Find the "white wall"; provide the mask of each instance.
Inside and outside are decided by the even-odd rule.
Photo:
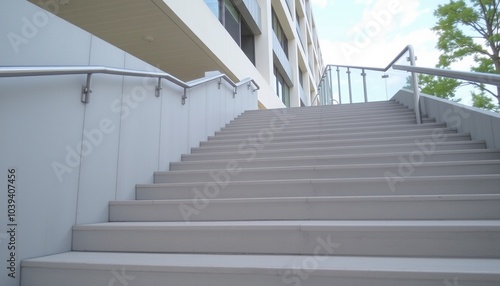
[[[182,89],[164,80],[161,98],[154,97],[156,79],[99,75],[93,75],[90,104],[80,103],[81,88],[85,81],[84,75],[14,78],[0,78],[0,285],[19,285],[19,280],[8,277],[7,262],[9,251],[7,204],[8,186],[8,168],[17,168],[16,189],[16,248],[17,278],[22,259],[69,251],[71,247],[71,228],[73,224],[103,222],[107,220],[107,207],[110,200],[134,200],[136,183],[152,183],[154,171],[167,170],[170,162],[179,160],[181,156],[246,109],[257,109],[257,93],[243,85],[233,100],[231,87],[224,83],[219,90],[217,82],[189,90],[186,105],[181,105]],[[45,65],[98,65],[150,71],[158,71],[153,67],[25,1],[1,1],[0,18],[0,66]]]

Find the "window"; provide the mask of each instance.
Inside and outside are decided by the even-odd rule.
[[[205,0],[205,2],[212,12],[219,20],[237,44],[241,47],[242,51],[246,54],[250,61],[255,65],[255,46],[254,35],[248,26],[242,18],[238,10],[230,0]]]
[[[290,107],[290,88],[285,81],[283,77],[279,71],[275,66],[274,68],[274,75],[276,79],[276,91],[277,95],[287,107]]]

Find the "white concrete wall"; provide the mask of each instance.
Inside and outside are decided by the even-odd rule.
[[[257,94],[243,85],[233,100],[231,87],[224,83],[219,90],[217,82],[189,90],[186,105],[181,105],[182,89],[164,80],[161,98],[154,95],[156,79],[99,75],[93,76],[90,104],[80,103],[81,88],[85,81],[84,75],[15,78],[0,78],[0,285],[19,285],[20,263],[22,259],[69,251],[71,247],[71,228],[73,224],[104,222],[108,219],[107,208],[109,200],[134,200],[136,183],[152,183],[154,171],[167,170],[170,162],[179,160],[181,156],[246,109],[257,109]],[[0,18],[0,66],[45,65],[98,65],[150,71],[158,71],[153,67],[25,1],[1,1]],[[8,170],[14,166],[17,172],[15,202],[16,210],[15,229],[16,278],[9,278],[7,266],[10,254],[8,216]]]

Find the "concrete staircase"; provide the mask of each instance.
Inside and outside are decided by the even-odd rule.
[[[108,223],[73,226],[73,252],[26,260],[22,264],[22,285],[190,285],[364,285],[368,286],[405,285],[445,286],[500,285],[500,151],[485,149],[485,142],[471,140],[470,134],[458,134],[455,130],[426,118],[423,125],[415,125],[414,113],[394,101],[362,104],[246,112],[191,153],[182,157],[182,162],[171,164],[171,171],[155,173],[155,184],[137,185],[136,201],[110,201]]]

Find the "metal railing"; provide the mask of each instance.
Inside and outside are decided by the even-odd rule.
[[[401,70],[409,72],[414,72],[424,74],[456,79],[469,81],[471,82],[487,84],[498,86],[500,86],[500,74],[484,73],[478,72],[474,72],[458,71],[442,69],[411,66],[398,65],[394,65],[393,69],[397,70]]]
[[[253,83],[255,90],[259,90],[260,86],[252,79],[246,78],[237,83],[233,82],[226,74],[220,74],[203,78],[189,82],[185,82],[167,73],[161,72],[151,72],[135,70],[98,66],[27,66],[23,67],[0,67],[0,77],[16,77],[39,76],[66,75],[70,75],[87,74],[86,82],[82,89],[82,95],[81,100],[84,104],[89,102],[90,93],[92,93],[91,86],[92,74],[105,74],[125,76],[158,78],[155,95],[157,97],[161,96],[162,84],[162,79],[167,80],[183,88],[184,92],[182,99],[183,106],[187,97],[187,90],[194,87],[219,79],[219,86],[223,79],[233,87],[233,98],[237,93],[237,87],[247,84],[249,89]]]
[[[411,66],[414,67],[416,59],[413,47],[408,44],[386,67],[382,68],[361,66],[342,65],[328,64],[324,71],[318,87],[318,93],[314,99],[313,102],[319,99],[321,104],[333,104],[334,101],[333,96],[333,89],[332,68],[334,68],[337,73],[338,92],[339,98],[338,103],[342,104],[342,99],[341,97],[342,93],[341,86],[340,69],[343,68],[347,69],[347,80],[349,95],[349,102],[353,104],[353,96],[351,74],[353,70],[361,70],[361,74],[363,82],[363,91],[364,101],[368,103],[368,91],[366,78],[367,74],[366,71],[386,72],[393,67],[404,56],[408,54],[407,60],[409,61]],[[417,71],[409,70],[412,75],[412,87],[414,92],[415,110],[417,124],[421,124],[421,118],[419,104],[419,95],[418,76]]]

